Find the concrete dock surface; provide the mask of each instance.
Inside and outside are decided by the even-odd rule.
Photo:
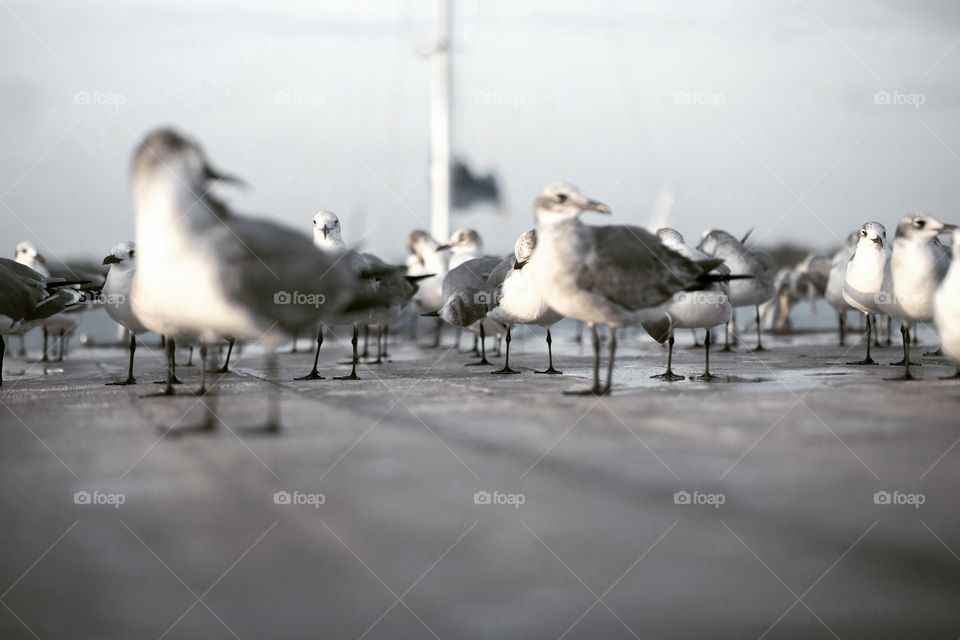
[[[592,354],[565,334],[553,343],[560,376],[536,375],[547,363],[541,332],[525,331],[514,340],[510,364],[522,374],[496,376],[450,344],[431,350],[397,339],[386,365],[359,365],[360,381],[331,380],[347,372],[345,342],[325,342],[318,381],[297,381],[313,361],[305,339],[298,354],[281,353],[270,371],[256,347],[241,352],[230,375],[211,376],[212,396],[197,398],[198,366],[177,369],[184,382],[175,397],[143,397],[160,389],[161,355],[155,345],[137,351],[137,386],[104,386],[125,375],[126,352],[119,348],[74,349],[63,363],[38,364],[8,355],[0,401],[0,639],[373,638],[958,638],[960,632],[960,509],[960,380],[938,380],[955,369],[942,357],[923,357],[916,382],[886,381],[902,367],[845,365],[862,357],[862,345],[834,346],[832,334],[765,338],[769,351],[754,354],[751,334],[733,353],[712,352],[713,383],[651,380],[666,362],[666,349],[632,333],[621,337],[613,395],[602,398],[561,394],[588,386]],[[690,349],[689,332],[678,333],[673,369],[686,376],[702,371],[703,349]],[[283,429],[278,433],[262,432],[272,394],[281,401]],[[883,364],[900,358],[897,346],[874,350]],[[208,410],[215,413],[215,430],[198,430]]]

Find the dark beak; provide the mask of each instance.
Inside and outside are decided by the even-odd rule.
[[[329,231],[330,231],[330,227],[323,225],[321,229],[324,239],[326,239]]]
[[[515,262],[514,269],[519,270],[523,268],[527,263],[527,260],[521,260],[523,261],[519,261]]]
[[[950,224],[943,224],[942,228],[938,232],[939,234],[948,233],[955,231],[959,228],[958,225]]]
[[[449,250],[452,246],[448,244],[444,244],[437,247],[436,250],[439,251]]]
[[[102,265],[108,265],[122,262],[120,259],[111,254],[107,256],[103,259]]]
[[[882,245],[882,239],[879,237],[871,239],[871,243],[872,242],[878,245]]]
[[[584,207],[588,210],[592,210],[604,214],[612,214],[610,207],[603,203],[598,201],[593,200],[589,200],[586,207]]]
[[[204,168],[205,177],[209,180],[216,182],[225,182],[244,187],[248,184],[242,179],[233,175],[224,173],[214,169],[207,164]]]

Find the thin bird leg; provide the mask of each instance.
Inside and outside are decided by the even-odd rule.
[[[354,324],[351,342],[352,346],[352,363],[351,372],[349,375],[336,377],[333,379],[340,380],[360,380],[356,373],[356,367],[358,360],[359,325]]]
[[[382,355],[385,360],[388,360],[389,356],[388,352],[389,334],[389,325],[384,323],[383,328],[383,351]]]
[[[841,347],[845,346],[846,326],[846,312],[838,312],[839,342],[839,346]]]
[[[712,375],[709,370],[709,365],[710,347],[712,343],[712,330],[708,329],[706,333],[704,341],[705,353],[705,366],[703,374],[698,376],[691,376],[690,380],[707,381],[712,380],[715,376]]]
[[[594,356],[593,369],[593,385],[587,389],[571,391],[563,391],[564,395],[601,395],[600,381],[599,377],[600,359],[600,344],[601,346],[600,336],[596,324],[588,323],[591,332]]]
[[[663,380],[669,382],[682,380],[686,377],[676,374],[672,370],[672,353],[675,342],[674,333],[671,329],[668,340],[668,361],[666,373],[651,376],[651,378]]]
[[[480,334],[479,338],[480,354],[481,359],[476,362],[468,363],[464,366],[485,366],[493,364],[487,360],[485,350],[485,341],[486,337],[484,324],[481,320],[480,325]]]
[[[48,362],[48,339],[49,333],[45,326],[43,329],[43,353],[41,358],[41,362]]]
[[[166,386],[162,394],[169,396],[174,395],[173,385],[178,383],[175,373],[175,341],[171,338],[167,338],[165,346],[165,352],[167,363],[167,375]]]
[[[134,376],[133,369],[134,357],[136,349],[136,336],[130,331],[129,352],[128,375],[126,379],[122,381],[105,383],[109,386],[119,386],[137,384],[137,382]]]
[[[297,380],[321,380],[325,378],[319,374],[317,369],[320,350],[323,342],[323,328],[322,325],[319,329],[316,343],[316,347],[312,370],[305,376],[294,378]]]
[[[193,364],[194,346],[192,343],[188,348],[188,361],[184,366],[190,367],[194,366]]]
[[[383,347],[382,343],[383,339],[383,324],[378,325],[377,334],[377,359],[369,364],[383,364],[383,359],[382,353]]]
[[[229,372],[229,362],[231,357],[235,342],[235,338],[228,338],[228,350],[224,362],[222,366],[216,369],[210,370],[211,373],[224,374]]]
[[[5,338],[0,334],[0,386],[2,386],[3,378],[2,380],[3,365],[3,361],[5,353],[6,347]]]
[[[207,372],[206,363],[207,365],[208,351],[208,347],[206,341],[201,340],[200,343],[201,373],[201,378],[200,387],[195,395],[202,396],[207,394],[206,378]]]
[[[761,335],[762,327],[761,322],[761,318],[760,309],[759,305],[756,305],[756,316],[755,314],[757,329],[757,336],[758,340],[756,348],[753,350],[756,352],[761,352],[767,350],[762,346]]]
[[[614,367],[615,357],[615,353],[617,345],[617,328],[614,326],[610,326],[610,340],[607,379],[606,385],[601,392],[600,395],[608,395],[611,393],[612,385],[612,378]]]
[[[62,362],[64,358],[64,351],[65,339],[64,341],[65,332],[62,328],[59,333],[58,346],[58,353],[57,362]]]
[[[359,356],[366,360],[369,356],[369,325],[363,324],[363,348],[361,356]]]
[[[561,375],[563,372],[554,368],[552,358],[552,342],[553,342],[550,328],[547,328],[546,333],[546,341],[548,349],[548,368],[543,371],[534,371],[538,374],[546,374]]]
[[[508,326],[505,338],[506,347],[505,354],[505,362],[503,368],[490,372],[493,374],[517,374],[521,372],[514,370],[509,367],[509,358],[510,350],[512,326]]]
[[[911,334],[916,332],[911,332],[910,327],[905,325],[904,323],[901,323],[901,334],[903,342],[903,356],[901,360],[890,365],[893,366],[923,366],[918,362],[908,362],[911,339]]]
[[[886,337],[885,341],[887,347],[892,345],[892,317],[888,315],[887,317],[886,332]],[[875,346],[879,346],[878,342]]]
[[[917,379],[910,373],[910,348],[911,340],[909,328],[906,323],[901,322],[901,334],[903,342],[903,347],[904,351],[903,362],[905,370],[903,375],[891,378],[887,378],[887,380],[898,381],[907,381]]]
[[[878,364],[871,356],[871,349],[872,327],[873,323],[871,320],[871,314],[865,314],[866,318],[866,345],[867,351],[866,356],[862,361],[846,362],[850,365],[874,365]]]

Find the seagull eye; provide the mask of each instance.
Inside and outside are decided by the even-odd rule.
[[[567,195],[563,193],[560,193],[556,195],[556,200],[560,203],[564,203],[567,199]]]
[[[865,237],[866,237],[867,233],[866,230],[862,229],[860,231],[860,236]]]
[[[134,257],[136,252],[135,250],[130,250],[128,253],[129,257]]]
[[[918,228],[922,229],[925,225],[925,220],[921,219],[915,219],[913,224]]]

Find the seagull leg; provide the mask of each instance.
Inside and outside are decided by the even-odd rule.
[[[911,338],[909,328],[906,323],[901,322],[901,332],[903,343],[903,348],[904,354],[902,362],[893,364],[903,364],[905,368],[904,375],[885,379],[893,381],[908,381],[917,379],[910,373],[910,366],[917,363],[910,363],[910,354]]]
[[[194,366],[193,364],[194,346],[192,343],[188,348],[188,361],[183,366],[191,367]]]
[[[3,361],[5,353],[6,347],[5,338],[0,334],[0,386],[2,386],[3,378],[2,380],[3,366]]]
[[[133,369],[134,357],[136,349],[136,336],[130,331],[129,354],[128,375],[126,380],[122,381],[106,383],[106,385],[111,386],[117,385],[118,386],[137,384],[135,377],[134,379]]]
[[[305,376],[295,378],[295,380],[321,380],[325,378],[320,375],[317,368],[319,355],[323,340],[323,328],[322,325],[319,329],[316,342],[317,344],[315,352],[315,356],[312,370]]]
[[[359,325],[355,324],[354,323],[351,343],[352,345],[352,366],[350,375],[334,377],[337,380],[360,380],[356,373],[356,366],[358,359]]]
[[[606,385],[598,395],[610,395],[612,388],[612,378],[614,367],[615,357],[615,353],[617,345],[617,328],[614,326],[610,326],[610,340],[607,379]]]
[[[915,362],[909,362],[909,349],[911,341],[911,333],[910,328],[903,323],[901,323],[901,332],[903,343],[903,349],[904,357],[899,361],[891,364],[891,366],[922,366],[921,363]],[[905,379],[913,379],[909,377]]]
[[[886,335],[885,343],[887,347],[892,345],[892,318],[888,314],[887,318]],[[879,341],[874,345],[879,347]]]
[[[388,346],[389,340],[389,325],[387,324],[382,325],[383,337],[383,350],[382,357],[389,362]]]
[[[164,340],[164,348],[167,372],[167,377],[165,381],[155,381],[154,384],[164,384],[166,385],[163,391],[153,394],[149,394],[143,397],[168,396],[173,396],[174,392],[173,385],[182,383],[176,378],[175,371],[175,341],[169,337]]]
[[[722,351],[727,352],[731,352],[731,325],[735,326],[735,321],[732,316],[730,321],[729,319],[725,324],[725,332],[724,345]]]
[[[521,372],[511,369],[509,366],[509,359],[511,338],[512,326],[508,326],[505,338],[506,347],[505,354],[505,362],[503,368],[490,372],[493,374],[518,374]]]
[[[673,332],[671,329],[668,341],[668,360],[667,371],[664,373],[650,376],[651,378],[671,382],[685,379],[685,376],[675,374],[672,370],[672,352],[675,341]]]
[[[694,380],[708,382],[716,377],[710,373],[709,368],[710,347],[712,342],[712,329],[708,329],[704,340],[705,354],[705,368],[702,375],[695,376],[691,376],[689,380]]]
[[[599,373],[600,363],[600,337],[596,325],[589,324],[592,336],[594,356],[593,375],[593,386],[587,389],[576,391],[563,391],[564,395],[602,395],[602,391],[600,387]]]
[[[383,329],[384,325],[380,324],[382,325],[378,325],[377,334],[377,359],[368,364],[383,364]]]
[[[365,324],[363,326],[363,349],[360,357],[366,360],[369,356],[369,325]]]
[[[206,377],[207,373],[207,369],[206,367],[208,355],[208,347],[205,341],[201,340],[199,349],[201,361],[201,379],[200,386],[195,395],[199,396],[203,396],[207,395]]]
[[[235,338],[228,338],[228,350],[224,362],[222,366],[216,369],[210,370],[210,373],[223,374],[229,373],[229,362],[231,357],[235,342]]]
[[[49,334],[45,326],[42,331],[43,331],[43,354],[42,352],[41,362],[48,362],[48,338]]]
[[[543,371],[534,371],[538,374],[546,374],[561,375],[563,372],[554,368],[552,358],[552,337],[550,328],[548,327],[546,331],[546,341],[548,349],[548,368]]]
[[[756,352],[762,352],[767,350],[762,346],[761,335],[762,330],[760,309],[759,305],[756,305],[756,316],[755,314],[757,329],[757,336],[758,340],[756,348],[753,350]]]
[[[838,319],[839,341],[839,346],[841,347],[845,346],[846,324],[846,312],[838,312]]]
[[[862,361],[847,362],[848,365],[875,365],[879,363],[872,359],[871,354],[872,323],[870,314],[865,314],[866,318],[866,343],[867,351],[866,356]]]
[[[480,335],[479,337],[480,353],[481,358],[478,362],[468,363],[464,366],[487,366],[492,364],[487,360],[485,350],[485,339],[486,339],[484,322],[480,321]]]
[[[58,345],[58,353],[57,362],[63,362],[64,357],[65,337],[65,330],[61,329],[59,334]]]
[[[939,357],[943,356],[942,344],[935,351],[925,352],[921,355],[932,357]]]

